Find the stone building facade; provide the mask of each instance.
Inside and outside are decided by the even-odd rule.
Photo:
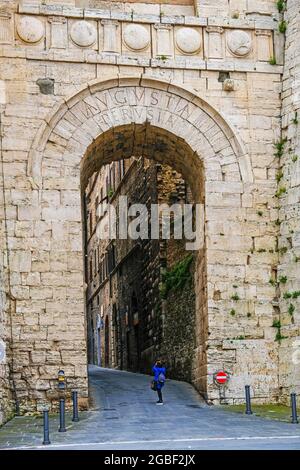
[[[298,0],[286,0],[284,11],[279,12],[275,0],[196,0],[194,5],[189,2],[145,2],[0,0],[1,211],[1,301],[0,334],[6,350],[0,365],[1,420],[7,419],[17,404],[21,412],[57,400],[57,370],[65,369],[69,388],[75,387],[80,391],[81,405],[86,406],[88,397],[81,196],[91,175],[104,164],[138,155],[169,165],[182,174],[191,189],[194,199],[205,205],[204,235],[205,243],[195,258],[195,345],[192,356],[194,383],[198,390],[212,400],[218,402],[220,393],[213,383],[213,373],[220,368],[226,368],[232,375],[226,391],[227,400],[236,401],[242,396],[245,383],[250,384],[256,397],[262,401],[286,401],[291,390],[299,392],[299,137],[299,54],[300,16]]]
[[[151,205],[158,205],[180,203],[192,203],[190,192],[181,176],[169,166],[158,164],[151,160],[140,157],[111,163],[103,167],[90,180],[85,192],[86,269],[87,301],[87,323],[89,362],[104,366],[149,373],[156,357],[164,357],[170,375],[192,381],[192,366],[186,367],[186,363],[190,357],[190,350],[194,345],[195,294],[192,280],[194,275],[189,262],[187,267],[175,281],[181,285],[171,286],[165,278],[170,279],[176,266],[180,267],[186,258],[194,256],[185,250],[185,239],[175,239],[170,222],[171,239],[152,239],[148,236],[151,231],[151,219],[146,217],[149,232],[136,239],[127,239],[113,238],[103,239],[99,230],[100,226],[104,227],[108,220],[108,211],[103,204],[108,203],[114,207],[119,221],[121,203],[120,198],[126,196],[128,200],[128,208],[134,208],[133,204],[144,204],[151,211]]]

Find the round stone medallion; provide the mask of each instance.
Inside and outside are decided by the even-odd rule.
[[[31,43],[36,43],[40,41],[44,36],[44,25],[39,19],[32,17],[26,16],[22,16],[17,23],[17,32],[19,36],[24,42]]]
[[[126,45],[131,49],[136,50],[140,50],[144,49],[149,45],[150,41],[150,36],[148,30],[144,26],[131,24],[126,26],[123,34],[123,39]]]
[[[176,44],[178,48],[179,49],[183,52],[187,54],[193,54],[199,51],[199,50],[201,46],[201,37],[198,31],[192,28],[185,27],[180,29],[176,32]]]
[[[81,47],[88,47],[94,44],[97,38],[97,32],[95,26],[90,23],[86,21],[82,20],[74,23],[71,28],[70,35],[73,42],[77,45]]]
[[[252,46],[252,42],[250,34],[244,31],[240,30],[237,30],[230,33],[229,33],[227,41],[227,46],[231,53],[237,56],[244,56],[248,54],[251,50]]]

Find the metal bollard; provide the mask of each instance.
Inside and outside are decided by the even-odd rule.
[[[43,445],[47,445],[51,444],[49,437],[49,410],[43,410],[43,428],[44,434]]]
[[[291,393],[291,399],[292,417],[292,424],[298,424],[297,408],[296,401],[296,393]]]
[[[63,398],[60,399],[59,408],[59,416],[60,426],[58,430],[60,432],[66,432],[65,423],[65,399]]]
[[[250,390],[250,386],[248,385],[245,386],[246,405],[246,409],[245,414],[249,415],[253,414],[251,408],[251,403]]]
[[[72,420],[73,422],[77,422],[79,421],[78,410],[78,392],[76,391],[72,391],[72,395],[73,409],[73,415]]]

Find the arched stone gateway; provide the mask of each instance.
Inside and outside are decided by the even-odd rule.
[[[106,162],[136,153],[170,164],[182,173],[192,188],[194,198],[205,205],[205,246],[198,254],[195,284],[197,288],[197,318],[193,376],[194,384],[212,400],[219,401],[221,396],[213,381],[213,373],[222,368],[231,374],[224,397],[231,403],[243,396],[246,383],[261,401],[288,401],[291,391],[299,392],[299,306],[300,252],[299,189],[300,183],[298,70],[297,51],[300,36],[298,2],[290,0],[281,14],[273,1],[253,12],[241,11],[233,15],[232,2],[214,0],[159,2],[132,2],[132,11],[125,2],[101,2],[84,0],[0,1],[0,217],[1,221],[0,240],[0,351],[0,424],[7,419],[18,403],[25,409],[57,399],[57,371],[64,368],[69,386],[79,388],[81,400],[87,401],[87,377],[85,308],[87,293],[84,284],[81,199],[86,182],[93,171]],[[278,34],[278,21],[287,24],[285,34]]]
[[[102,164],[110,162],[114,153],[116,160],[126,153],[129,158],[130,152],[141,152],[141,146],[147,147],[146,143],[151,133],[141,130],[137,131],[137,126],[142,124],[160,129],[161,138],[165,132],[174,134],[181,141],[185,141],[207,168],[213,157],[214,170],[220,172],[223,166],[234,159],[240,179],[246,182],[253,182],[250,160],[229,125],[208,103],[183,86],[138,76],[139,77],[122,77],[93,82],[58,106],[58,110],[48,118],[34,140],[30,154],[28,168],[28,172],[39,186],[43,175],[43,155],[47,160],[47,150],[54,144],[60,145],[67,166],[68,154],[77,155],[81,159],[83,154],[96,152]],[[115,144],[116,149],[112,147],[112,135],[106,134],[106,139],[100,138],[108,131],[113,131],[120,125],[127,129],[127,136],[123,138],[123,145],[120,146],[120,131],[115,131],[118,135]],[[91,173],[84,176],[84,185]],[[133,140],[126,140],[131,135]],[[101,147],[100,153],[97,147]]]
[[[245,280],[246,257],[254,242],[245,228],[245,212],[242,208],[242,198],[249,196],[252,189],[253,178],[250,160],[234,132],[220,114],[201,98],[181,86],[140,76],[115,78],[93,82],[59,105],[39,130],[30,149],[27,172],[34,196],[39,202],[31,214],[35,229],[32,237],[24,242],[32,258],[28,275],[28,284],[38,270],[41,282],[36,300],[31,293],[24,308],[40,320],[19,333],[16,359],[25,347],[30,351],[30,360],[24,366],[19,383],[26,381],[26,400],[39,401],[46,395],[49,400],[57,398],[56,372],[60,367],[65,370],[69,387],[79,388],[82,400],[87,398],[86,340],[83,286],[82,235],[80,196],[93,172],[113,160],[140,155],[171,165],[181,173],[191,186],[195,199],[205,205],[205,244],[198,254],[196,270],[196,347],[193,360],[193,381],[198,390],[211,399],[219,400],[219,392],[213,384],[213,373],[220,368],[228,369],[233,377],[226,393],[233,398],[242,393],[245,362],[251,353],[256,362],[257,374],[265,365],[273,345],[264,345],[257,355],[254,342],[244,343],[245,353],[237,352],[229,340],[238,334],[240,326],[245,324],[245,318],[234,317],[232,301],[223,285],[230,285],[230,295],[236,287],[242,294],[247,291],[245,284],[256,284],[256,279]],[[271,389],[276,366],[270,363],[267,385]],[[244,304],[240,313],[245,316],[248,305]]]

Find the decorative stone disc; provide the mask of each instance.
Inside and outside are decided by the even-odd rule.
[[[95,27],[90,23],[86,21],[82,20],[74,23],[71,28],[70,35],[73,42],[77,45],[81,47],[88,47],[94,44],[97,38],[97,32]]]
[[[244,56],[248,54],[251,50],[252,46],[252,42],[251,37],[247,32],[241,30],[237,30],[232,32],[228,34],[227,44],[228,48],[232,54],[239,56]]]
[[[179,49],[183,52],[187,54],[193,54],[199,51],[199,50],[201,46],[201,37],[199,33],[199,32],[194,29],[186,27],[179,29],[176,33],[176,44]]]
[[[20,38],[24,41],[28,43],[36,43],[40,41],[44,36],[44,25],[39,19],[32,17],[26,16],[22,16],[17,23],[17,32]]]
[[[123,35],[123,39],[126,45],[131,49],[136,50],[140,50],[144,49],[149,45],[150,41],[150,35],[148,31],[145,27],[140,25],[133,24],[126,26]]]

